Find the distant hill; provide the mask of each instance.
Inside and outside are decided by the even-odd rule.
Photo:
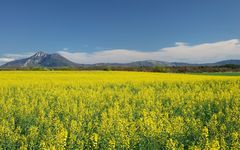
[[[151,60],[148,60],[144,61],[137,61],[129,63],[102,63],[92,64],[92,66],[120,66],[124,67],[122,66],[128,67],[133,66],[131,67],[145,66],[143,67],[152,66],[168,66],[172,65],[168,62],[160,61]]]
[[[147,66],[145,67],[154,66],[171,66],[171,63],[163,61],[148,60],[144,61],[138,61],[126,64],[129,66]]]
[[[58,54],[49,54],[42,52],[38,52],[32,56],[28,58],[17,60],[12,61],[5,64],[0,67],[8,68],[12,68],[16,67],[20,68],[25,67],[76,67],[77,65],[77,64],[70,61],[64,57]]]
[[[240,65],[240,60],[222,60],[224,61],[220,61],[212,64],[210,65],[218,66],[231,64],[234,65]]]
[[[171,62],[162,61],[150,60],[146,60],[144,61],[137,61],[129,63],[102,63],[92,64],[95,66],[119,66],[134,67],[140,67],[140,66],[144,67],[159,66],[187,66],[192,64],[183,63]]]
[[[64,67],[102,67],[106,66],[119,67],[141,67],[162,66],[168,67],[175,66],[217,66],[230,65],[228,64],[235,65],[240,65],[240,60],[227,60],[221,61],[214,63],[196,64],[173,62],[159,61],[153,60],[137,61],[129,63],[106,63],[86,64],[78,64],[71,61],[57,53],[53,54],[48,54],[40,51],[28,58],[17,60],[12,61],[5,64],[0,67],[5,68],[10,68],[39,67],[59,68]]]

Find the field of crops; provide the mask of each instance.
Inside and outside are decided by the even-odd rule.
[[[0,148],[5,149],[116,149],[215,149],[240,149],[240,77],[211,76],[201,75],[164,74],[156,73],[118,72],[21,72],[16,72],[0,72]]]

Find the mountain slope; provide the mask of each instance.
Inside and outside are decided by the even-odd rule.
[[[144,61],[138,61],[130,63],[129,63],[126,65],[133,66],[147,66],[145,67],[154,66],[171,66],[171,63],[163,61],[148,60]]]
[[[234,65],[240,65],[240,60],[222,60],[224,61],[220,61],[212,64],[213,65],[218,66],[231,64]]]
[[[42,52],[38,52],[32,56],[28,58],[12,61],[5,64],[0,67],[4,67],[9,68],[22,67],[73,67],[77,66],[77,64],[70,61],[64,57],[58,54],[49,54]]]
[[[128,67],[144,67],[159,66],[191,66],[195,64],[181,63],[177,62],[173,62],[162,61],[150,60],[146,60],[144,61],[137,61],[129,63],[101,63],[93,64],[93,66],[113,66]]]

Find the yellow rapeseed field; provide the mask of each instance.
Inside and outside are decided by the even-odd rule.
[[[100,71],[72,72],[50,71],[46,72],[16,71],[9,72],[0,72],[0,149],[7,149],[118,149],[211,149],[215,150],[220,149],[240,149],[240,77],[229,77],[193,75],[132,72],[108,72]]]

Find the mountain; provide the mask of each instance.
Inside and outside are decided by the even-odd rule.
[[[137,61],[129,63],[102,63],[92,64],[95,66],[117,66],[132,67],[144,67],[159,66],[191,66],[195,64],[182,63],[178,62],[172,62],[162,61],[150,60],[146,60],[144,61]]]
[[[171,66],[171,63],[163,61],[148,60],[144,61],[138,61],[126,64],[129,66],[143,66],[147,67],[152,66]]]
[[[138,67],[142,66],[143,67],[160,66],[170,67],[176,66],[174,67],[183,66],[217,66],[230,65],[228,64],[235,65],[240,65],[240,60],[225,60],[214,63],[208,63],[196,64],[180,62],[172,62],[162,61],[150,60],[146,60],[144,61],[137,61],[129,63],[96,63],[98,64],[88,65],[91,66],[110,66],[131,67]]]
[[[93,64],[93,66],[120,66],[124,67],[123,66],[127,67],[131,66],[136,67],[141,66],[145,67],[152,66],[170,66],[170,63],[169,62],[159,61],[151,60],[148,60],[144,61],[137,61],[129,63],[101,63]]]
[[[195,64],[186,63],[174,62],[159,61],[153,60],[137,61],[129,63],[106,63],[86,64],[79,64],[75,63],[56,53],[54,54],[48,54],[40,51],[28,58],[12,61],[5,64],[0,67],[7,68],[13,68],[34,67],[47,67],[51,68],[51,67],[55,68],[68,67],[103,67],[107,66],[114,67],[141,67],[162,66],[221,66],[231,64],[236,65],[240,65],[240,60],[228,60],[220,61],[215,63]]]
[[[12,61],[5,64],[0,67],[10,68],[14,68],[29,67],[75,67],[78,65],[75,63],[70,61],[64,57],[58,54],[49,54],[39,51],[41,52],[38,52],[32,56],[28,58],[17,60]]]
[[[222,60],[224,61],[220,61],[212,64],[210,65],[219,66],[231,64],[234,65],[240,65],[240,60]]]

